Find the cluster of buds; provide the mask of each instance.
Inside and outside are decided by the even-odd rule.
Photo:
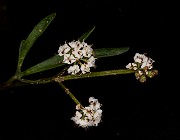
[[[76,74],[80,72],[83,74],[90,72],[90,67],[95,67],[95,59],[93,51],[94,50],[90,47],[93,45],[89,45],[83,41],[84,42],[80,42],[79,40],[77,41],[73,41],[60,46],[58,52],[58,53],[60,56],[64,56],[63,63],[69,64],[73,64],[67,70],[69,74]]]
[[[134,70],[135,72],[136,79],[140,81],[140,82],[144,82],[146,81],[146,77],[150,77],[151,78],[158,74],[158,71],[156,70],[151,69],[153,68],[153,62],[155,62],[154,60],[148,57],[144,54],[142,54],[136,53],[134,57],[134,63],[130,63],[125,67],[128,69]]]
[[[102,114],[102,110],[100,109],[101,105],[98,101],[98,100],[93,97],[90,97],[89,100],[90,105],[86,107],[82,107],[80,104],[76,105],[76,110],[77,110],[74,117],[71,118],[75,123],[81,127],[86,128],[90,126],[98,126],[98,124],[101,120]]]

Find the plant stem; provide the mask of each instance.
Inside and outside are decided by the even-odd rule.
[[[2,85],[0,85],[0,91],[6,90],[7,89],[11,89],[12,88],[25,86],[30,85],[28,83],[24,83],[17,81],[14,83],[10,83]]]
[[[4,85],[9,84],[16,80],[16,76],[12,76],[9,80],[4,83]]]
[[[97,72],[93,72],[84,74],[76,75],[72,75],[62,76],[58,74],[59,75],[47,78],[43,78],[35,80],[20,79],[16,79],[16,76],[14,76],[4,84],[5,85],[0,86],[0,90],[8,89],[9,88],[14,87],[18,87],[19,85],[20,84],[20,86],[26,85],[29,84],[45,84],[55,82],[56,77],[57,78],[62,80],[60,81],[65,81],[70,80],[86,78],[96,77],[105,76],[110,76],[114,75],[127,74],[134,73],[135,71],[127,69],[120,69],[116,70],[110,70]],[[19,82],[13,85],[13,83],[11,82],[15,81],[15,80]],[[21,84],[21,83],[25,83],[23,84]]]
[[[81,104],[76,98],[70,91],[70,90],[63,85],[62,82],[57,82],[62,88],[71,98],[77,105],[81,105],[82,106]]]

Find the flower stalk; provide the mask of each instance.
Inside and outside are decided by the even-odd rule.
[[[67,87],[65,87],[64,83],[63,85],[61,81],[60,83],[57,79],[56,81],[61,87],[71,98],[76,104],[82,106],[81,104],[77,99],[70,91]]]

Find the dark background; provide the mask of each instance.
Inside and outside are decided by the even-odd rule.
[[[11,139],[35,140],[88,139],[102,139],[106,138],[127,140],[131,139],[144,140],[161,139],[176,140],[180,139],[179,132],[179,119],[177,115],[179,111],[178,107],[177,92],[170,85],[170,81],[168,72],[172,72],[168,68],[169,54],[168,49],[163,49],[169,45],[171,28],[169,26],[169,3],[153,1],[140,2],[136,0],[96,0],[78,0],[74,1],[70,0],[54,0],[40,1],[30,0],[22,1],[18,0],[14,1],[0,0],[0,82],[4,82],[13,75],[16,69],[19,45],[21,40],[26,38],[29,33],[38,22],[49,14],[56,13],[56,17],[42,36],[37,41],[26,57],[23,67],[25,69],[46,59],[56,54],[59,46],[66,41],[71,41],[79,37],[94,26],[96,26],[95,30],[86,42],[93,45],[94,48],[113,47],[130,47],[129,51],[121,55],[107,58],[103,58],[96,61],[97,68],[91,71],[96,71],[112,69],[124,68],[128,63],[133,61],[133,57],[136,52],[145,53],[156,61],[153,67],[159,70],[159,75],[151,79],[147,79],[147,83],[141,83],[136,80],[133,74],[93,78],[69,81],[64,83],[79,100],[82,104],[87,105],[89,96],[97,98],[102,105],[103,115],[102,121],[98,127],[91,127],[87,129],[78,128],[70,119],[75,114],[75,104],[58,85],[53,84],[29,86],[0,92],[0,139],[4,140]],[[55,74],[58,69],[35,75],[30,78],[37,78],[43,76],[47,77]]]

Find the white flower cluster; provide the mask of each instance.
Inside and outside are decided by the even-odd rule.
[[[140,80],[141,82],[145,82],[146,80],[146,76],[150,77],[150,78],[154,76],[155,75],[157,75],[157,71],[156,70],[152,70],[153,66],[153,62],[155,62],[154,60],[148,57],[144,54],[142,54],[136,53],[134,57],[134,63],[130,63],[127,65],[126,66],[127,69],[131,69],[137,72],[134,74],[136,75],[136,79]]]
[[[150,58],[149,58],[143,54],[136,53],[134,57],[134,62],[136,63],[129,63],[126,67],[126,68],[136,70],[139,68],[144,69],[144,68],[148,70],[148,69],[152,69],[153,67],[152,63],[153,64],[154,61],[155,63],[155,61]]]
[[[102,114],[102,110],[100,109],[101,105],[98,101],[98,100],[93,97],[90,97],[89,100],[90,105],[87,107],[82,107],[79,105],[76,106],[77,112],[76,110],[75,116],[71,118],[75,123],[84,128],[91,126],[98,126],[98,124],[101,120]]]
[[[73,41],[65,44],[59,47],[58,53],[60,56],[64,56],[63,63],[70,64],[74,64],[68,68],[68,73],[73,75],[79,73],[80,71],[84,74],[85,73],[90,72],[90,67],[95,67],[95,60],[93,52],[93,49],[90,47],[93,45],[89,45],[83,41],[84,42],[80,42],[79,40],[77,41]]]

